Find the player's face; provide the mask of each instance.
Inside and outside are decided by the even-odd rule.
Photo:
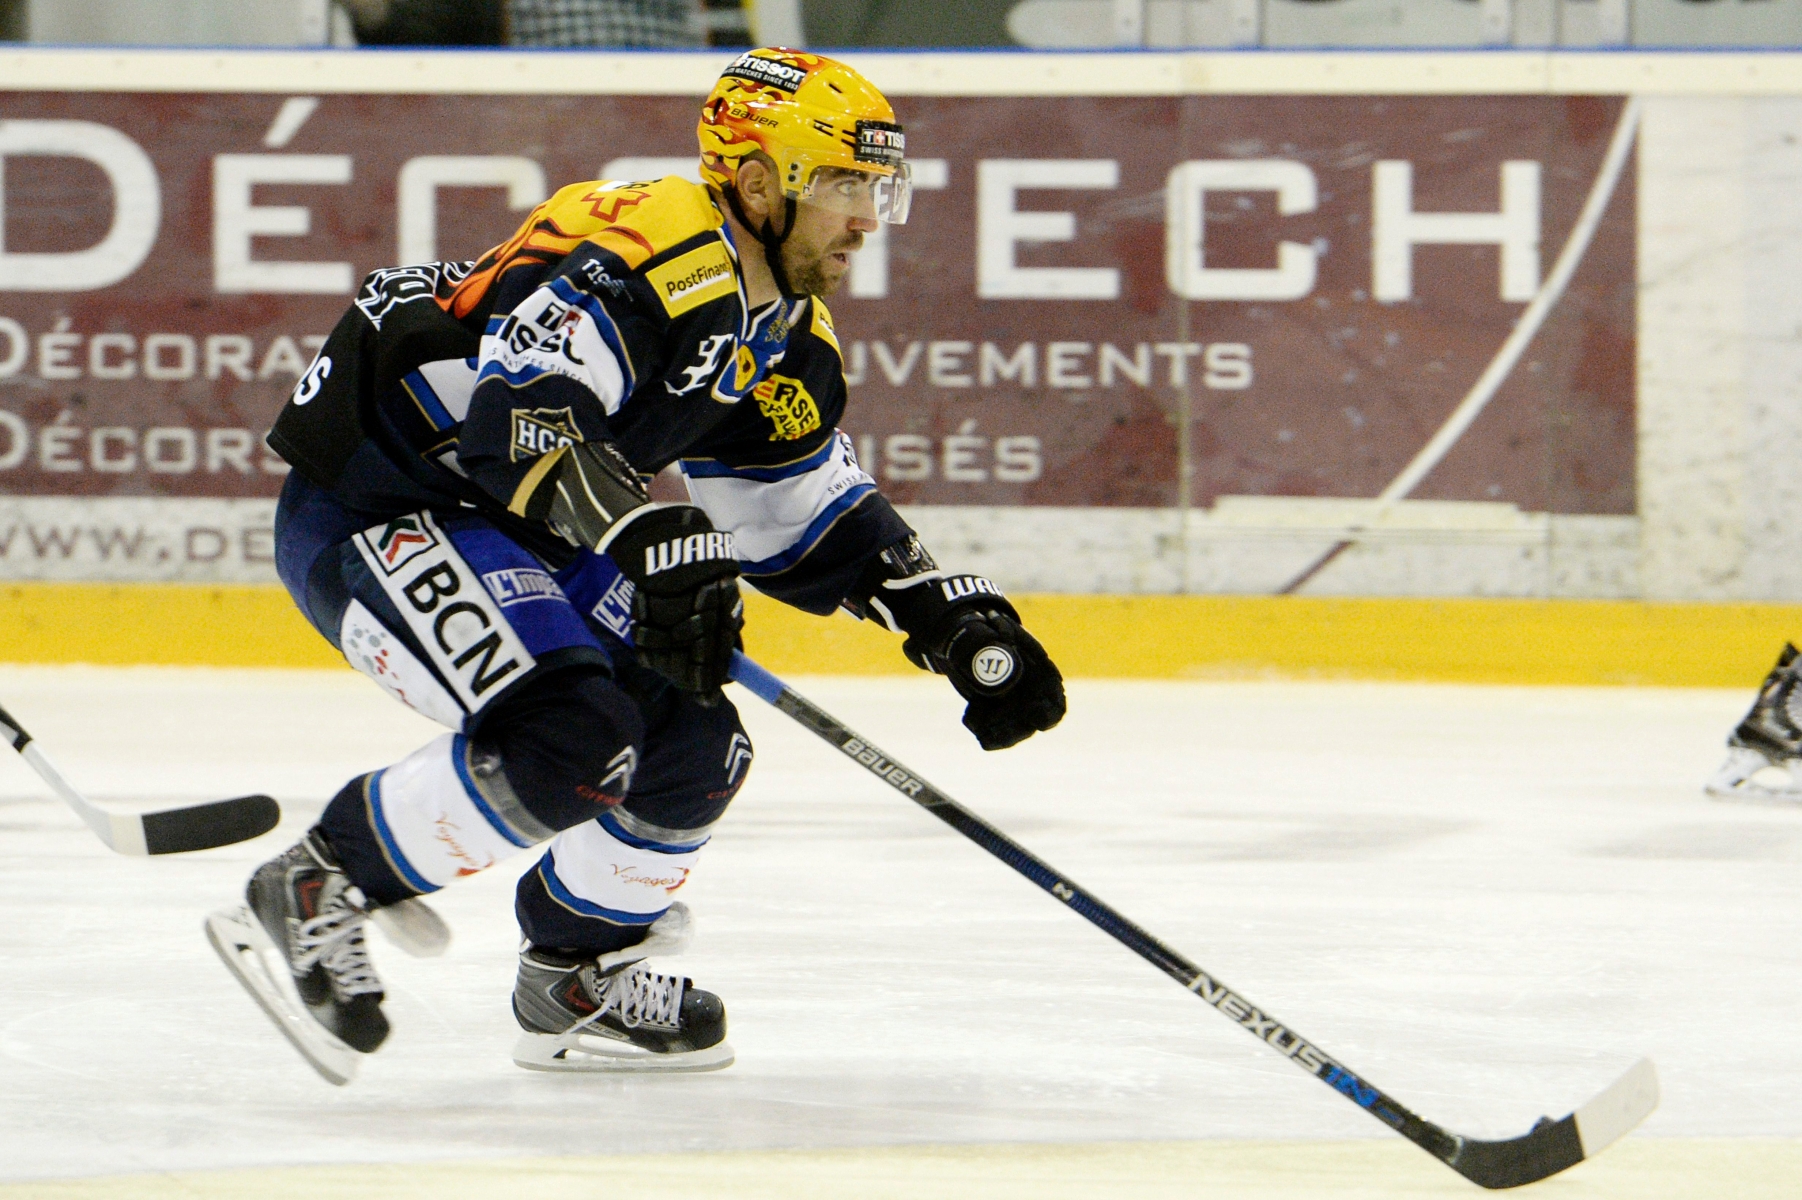
[[[860,249],[865,234],[874,231],[878,223],[873,203],[852,203],[824,202],[827,194],[834,196],[855,191],[866,177],[857,172],[839,172],[836,178],[829,169],[822,169],[813,190],[820,200],[804,199],[796,204],[795,226],[783,245],[783,265],[792,285],[803,294],[826,296],[838,289],[850,267],[850,255]]]

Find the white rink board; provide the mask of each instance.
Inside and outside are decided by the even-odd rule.
[[[276,500],[255,499],[122,497],[93,498],[0,496],[0,577],[8,580],[275,583],[274,526]]]
[[[453,887],[438,901],[458,939],[443,960],[410,961],[375,937],[397,1033],[350,1089],[328,1088],[295,1057],[210,955],[198,921],[303,827],[348,776],[392,762],[434,732],[352,673],[4,667],[0,695],[76,782],[101,797],[188,798],[270,790],[288,809],[282,830],[253,844],[162,861],[111,856],[12,756],[0,760],[0,901],[8,915],[0,1009],[0,1182],[261,1166],[903,1146],[1277,1139],[1357,1145],[1302,1151],[1291,1169],[1265,1162],[1272,1188],[1233,1195],[1335,1195],[1340,1172],[1395,1169],[1390,1196],[1475,1193],[1415,1151],[1393,1157],[1383,1128],[770,709],[742,698],[760,759],[687,892],[701,934],[684,967],[728,1000],[738,1064],[712,1076],[619,1081],[534,1075],[511,1066],[512,872],[503,869]],[[1802,1046],[1794,1005],[1802,948],[1802,811],[1712,804],[1699,791],[1746,696],[1704,690],[1530,689],[1348,684],[1072,683],[1072,715],[1055,733],[986,757],[958,725],[955,697],[934,679],[804,679],[800,689],[1207,968],[1429,1117],[1473,1136],[1511,1136],[1581,1103],[1643,1053],[1658,1062],[1665,1098],[1641,1138],[1798,1138],[1802,1101],[1790,1078]]]
[[[900,512],[947,567],[984,573],[1012,593],[1129,594],[1272,591],[1335,543],[1338,528],[1234,523],[1205,512],[1191,514],[1183,537],[1184,519],[1176,509],[902,506]],[[0,496],[0,580],[276,583],[273,534],[276,501],[197,498],[77,498]],[[1311,590],[1313,594],[1545,596],[1629,599],[1637,595],[1639,522],[1629,517],[1557,517],[1512,513],[1512,506],[1487,506],[1509,509],[1513,520],[1490,528],[1405,526],[1366,538]],[[1430,505],[1426,508],[1477,509],[1486,505]]]

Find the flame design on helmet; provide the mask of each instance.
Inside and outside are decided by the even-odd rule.
[[[884,176],[893,175],[903,158],[903,132],[887,99],[855,69],[828,57],[782,48],[760,48],[740,55],[724,72],[704,102],[698,129],[702,177],[721,190],[733,183],[740,162],[759,149],[776,162],[785,194],[797,198],[804,195],[815,171],[828,165]]]

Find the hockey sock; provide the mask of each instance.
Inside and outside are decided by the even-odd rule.
[[[559,834],[537,866],[521,878],[516,893],[516,913],[524,936],[535,946],[555,948],[589,956],[637,945],[651,925],[670,908],[674,894],[686,883],[707,838],[684,844],[660,842],[632,835],[612,813]]]
[[[473,766],[469,739],[447,733],[388,769],[353,779],[329,804],[320,822],[348,877],[378,906],[439,889],[456,878],[476,873],[552,835],[512,798],[510,788],[478,784],[479,755]]]

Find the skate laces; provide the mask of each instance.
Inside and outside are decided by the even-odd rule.
[[[598,981],[595,990],[598,1008],[567,1032],[573,1033],[605,1016],[610,1011],[616,1013],[620,1024],[629,1029],[645,1026],[676,1031],[680,1029],[680,1008],[687,981],[683,976],[661,974],[638,965]]]
[[[291,966],[298,976],[316,964],[326,970],[336,991],[343,996],[384,992],[370,960],[363,932],[366,914],[346,901],[341,892],[324,903],[321,914],[299,923],[294,936],[296,955]]]

